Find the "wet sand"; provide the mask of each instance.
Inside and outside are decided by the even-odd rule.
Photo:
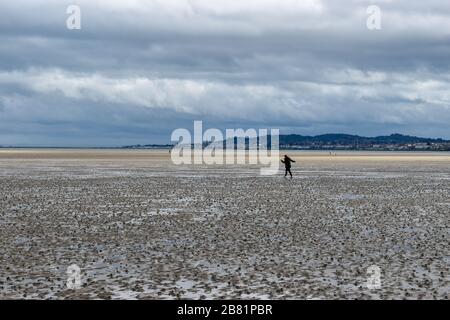
[[[171,164],[168,150],[0,149],[0,298],[53,299],[179,299],[232,299],[448,299],[450,294],[450,153],[397,153],[337,152],[336,156],[323,152],[286,152],[297,161],[293,166],[294,180],[284,179],[281,170],[278,176],[260,176],[258,166],[176,166]],[[67,289],[67,267],[73,264],[81,267],[81,289]],[[373,264],[381,269],[381,288],[367,288],[368,269]]]

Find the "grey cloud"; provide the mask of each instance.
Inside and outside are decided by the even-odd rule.
[[[213,126],[271,127],[275,126],[287,131],[309,134],[336,132],[363,134],[386,134],[397,132],[450,138],[446,123],[450,120],[449,101],[450,8],[445,1],[378,1],[382,11],[382,31],[367,31],[365,9],[371,1],[277,1],[273,0],[236,2],[196,0],[188,1],[78,1],[82,10],[82,30],[73,31],[65,29],[66,7],[71,1],[18,1],[0,3],[0,11],[5,13],[0,22],[0,108],[2,109],[0,143],[57,144],[106,143],[167,141],[173,128],[190,126],[193,119],[201,119]]]

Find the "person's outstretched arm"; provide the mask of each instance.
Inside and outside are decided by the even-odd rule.
[[[285,163],[285,161],[283,160],[280,161],[283,163]]]

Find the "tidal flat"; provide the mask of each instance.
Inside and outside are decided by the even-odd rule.
[[[166,150],[0,149],[0,299],[449,299],[450,292],[450,153],[409,153],[319,152],[286,151],[295,161],[292,180],[284,178],[282,170],[276,176],[261,176],[257,165],[214,166],[200,165],[173,165]],[[67,287],[67,268],[74,263],[80,268],[81,287],[72,290]],[[380,268],[378,288],[368,288],[371,265]]]

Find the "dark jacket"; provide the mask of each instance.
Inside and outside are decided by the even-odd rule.
[[[295,162],[294,163],[296,162],[290,158],[286,156],[285,155],[284,159],[281,160],[282,163],[284,163],[286,168],[290,168],[291,166],[291,162]]]

